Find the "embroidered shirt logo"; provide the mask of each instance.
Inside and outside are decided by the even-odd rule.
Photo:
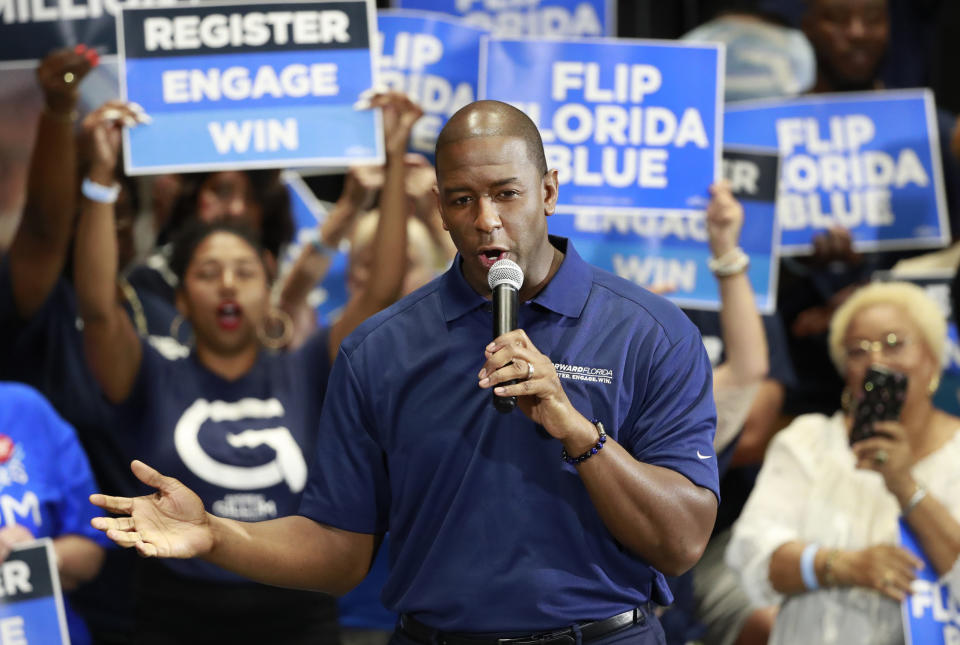
[[[563,379],[599,383],[608,385],[613,384],[614,374],[612,369],[595,367],[573,365],[560,363],[555,363],[554,365],[559,378]]]

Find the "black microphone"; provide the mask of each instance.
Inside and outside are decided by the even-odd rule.
[[[488,284],[492,291],[493,315],[493,337],[496,338],[517,328],[518,291],[521,287],[524,278],[522,270],[516,263],[508,259],[500,259],[490,269],[488,273]],[[513,410],[518,402],[515,396],[503,397],[493,394],[493,405],[500,413],[507,413]],[[518,382],[514,380],[501,384],[505,386]]]

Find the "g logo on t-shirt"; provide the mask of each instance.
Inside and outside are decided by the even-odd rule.
[[[198,477],[214,485],[235,490],[252,490],[272,487],[285,481],[293,494],[304,490],[307,477],[307,466],[301,449],[288,428],[282,426],[255,430],[251,429],[226,435],[226,440],[233,447],[255,448],[265,444],[275,451],[277,457],[267,464],[251,467],[231,465],[216,460],[205,451],[199,441],[200,428],[207,421],[236,421],[246,419],[264,419],[284,416],[283,405],[275,398],[265,400],[246,398],[235,402],[196,400],[183,414],[175,426],[174,441],[177,453],[187,467]]]

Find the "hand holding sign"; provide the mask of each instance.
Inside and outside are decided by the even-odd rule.
[[[916,570],[923,567],[923,562],[902,547],[884,544],[878,544],[858,550],[841,550],[834,556],[832,570],[839,585],[861,587],[877,591],[899,602],[909,594],[911,582],[916,578]]]
[[[733,197],[728,181],[721,181],[710,186],[711,199],[706,212],[706,220],[709,246],[713,257],[719,258],[737,247],[744,218],[744,211],[742,205]]]
[[[176,479],[167,477],[140,461],[134,461],[131,465],[132,470],[139,480],[158,490],[154,494],[135,498],[117,497],[95,494],[90,496],[91,503],[109,512],[124,515],[118,518],[98,517],[91,521],[92,526],[105,532],[108,538],[124,548],[135,547],[140,555],[150,557],[191,558],[209,553],[213,547],[213,535],[208,516],[199,497]]]
[[[814,265],[825,266],[831,263],[840,262],[853,266],[859,265],[863,257],[853,249],[853,238],[849,229],[839,226],[833,226],[824,232],[815,234],[813,238],[813,246],[814,250],[812,258]]]
[[[150,120],[139,105],[117,101],[109,101],[84,117],[82,127],[87,156],[91,165],[89,174],[93,180],[106,184],[112,184],[115,170],[119,157],[122,126],[133,126],[139,123],[145,123]]]
[[[13,549],[20,545],[27,543],[32,542],[36,539],[29,529],[21,525],[15,524],[11,524],[0,529],[0,562],[5,561]]]
[[[46,108],[49,112],[64,118],[70,118],[79,97],[79,85],[83,78],[100,62],[96,52],[80,44],[72,49],[61,49],[53,51],[42,60],[36,71],[37,80],[44,95]]]
[[[406,150],[411,131],[415,123],[423,114],[423,110],[404,93],[395,91],[374,94],[369,100],[369,107],[382,107],[385,145],[387,155],[403,155]]]

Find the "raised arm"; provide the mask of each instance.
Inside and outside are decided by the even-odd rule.
[[[326,276],[339,245],[347,236],[356,222],[357,217],[371,205],[383,181],[383,169],[379,166],[353,166],[346,174],[343,191],[321,224],[314,232],[316,236],[312,242],[303,245],[293,265],[284,278],[280,290],[278,306],[295,321],[295,333],[289,349],[294,349],[303,343],[316,328],[315,314],[308,301],[308,296],[318,282]]]
[[[35,74],[44,96],[44,106],[39,121],[28,174],[26,199],[21,222],[9,250],[10,273],[14,301],[18,315],[23,319],[31,318],[44,302],[58,279],[66,262],[76,207],[77,177],[76,147],[73,126],[80,82],[98,61],[95,52],[79,47],[75,50],[65,49],[53,52],[44,58]]]
[[[766,375],[769,368],[766,336],[761,318],[755,304],[754,294],[745,268],[728,275],[721,264],[716,271],[721,303],[720,320],[726,356],[725,361],[714,370],[714,391],[724,388],[758,384]],[[732,269],[737,269],[735,265],[740,234],[744,220],[743,208],[733,196],[725,181],[711,186],[712,197],[707,212],[707,229],[711,255]]]
[[[373,243],[373,263],[368,281],[360,293],[353,294],[340,317],[330,330],[329,349],[331,360],[335,357],[342,340],[368,317],[396,301],[400,297],[407,263],[407,221],[408,209],[405,188],[405,153],[412,127],[422,114],[422,109],[401,92],[391,92],[372,96],[371,107],[382,107],[383,113],[386,160],[383,186],[380,193],[379,204],[380,217]]]
[[[144,557],[186,558],[200,557],[225,569],[265,584],[343,594],[358,584],[369,570],[376,547],[376,536],[345,531],[325,526],[303,516],[292,516],[256,523],[240,522],[216,517],[206,512],[199,497],[175,479],[162,475],[142,462],[134,461],[131,469],[141,481],[157,490],[155,494],[134,498],[126,498],[94,495],[90,498],[92,503],[110,512],[123,515],[117,518],[94,518],[93,526],[106,532],[107,536],[121,546],[135,548]]]
[[[82,199],[75,244],[74,277],[79,313],[84,323],[83,336],[87,361],[104,392],[111,401],[120,402],[126,399],[133,385],[142,357],[142,349],[133,325],[117,299],[118,249],[116,234],[114,201],[102,197],[95,200],[85,195]],[[120,146],[120,127],[138,122],[142,115],[121,102],[109,102],[86,117],[83,124],[91,164],[87,179],[100,187],[115,186],[115,172]]]

